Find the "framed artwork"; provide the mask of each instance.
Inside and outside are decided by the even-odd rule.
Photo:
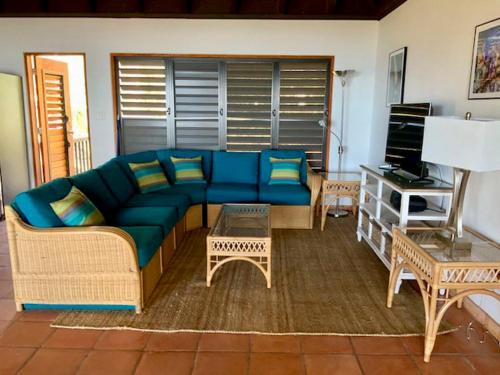
[[[500,98],[500,17],[498,19],[476,26],[473,50],[473,56],[469,88],[469,99],[491,99]]]
[[[407,47],[405,47],[392,52],[389,55],[389,64],[388,73],[387,88],[386,105],[389,106],[393,104],[399,104],[403,103],[404,91],[405,76],[406,70],[406,63]]]

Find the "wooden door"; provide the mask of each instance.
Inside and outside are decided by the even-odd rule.
[[[74,174],[73,137],[69,91],[69,78],[67,64],[62,62],[36,56],[35,61],[36,79],[38,102],[39,131],[41,136],[41,152],[44,177],[42,181],[47,182],[60,177],[65,177]]]

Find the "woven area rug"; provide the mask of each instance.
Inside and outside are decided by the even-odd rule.
[[[389,272],[366,244],[357,242],[355,233],[356,223],[352,217],[328,221],[324,232],[320,232],[318,224],[314,230],[273,230],[272,247],[272,289],[267,289],[264,277],[256,267],[247,262],[230,262],[219,269],[214,276],[211,288],[206,288],[206,241],[207,229],[200,229],[188,233],[163,276],[143,314],[137,315],[131,311],[62,312],[52,326],[71,328],[130,329],[153,331],[191,331],[278,334],[359,335],[402,336],[423,334],[425,320],[421,295],[404,282],[399,294],[395,296],[392,309],[386,308],[386,297]],[[451,330],[450,324],[442,322],[441,332]]]

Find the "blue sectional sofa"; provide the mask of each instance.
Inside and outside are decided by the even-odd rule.
[[[312,228],[315,203],[319,193],[321,178],[308,168],[304,151],[293,150],[265,150],[260,153],[199,150],[178,150],[164,149],[119,156],[92,170],[69,178],[59,179],[19,194],[7,209],[7,225],[17,309],[36,306],[51,307],[129,308],[141,312],[157,283],[166,265],[186,232],[202,226],[203,220],[211,227],[223,203],[270,203],[272,226],[276,228]],[[52,209],[50,203],[65,197],[74,185],[82,191],[103,214],[107,225],[88,227],[66,227]],[[140,192],[129,163],[151,162],[158,159],[171,186],[166,190],[145,194]],[[300,169],[300,185],[269,185],[271,170],[270,157],[285,158],[302,158]],[[175,170],[171,158],[202,156],[202,167],[205,183],[176,183]]]

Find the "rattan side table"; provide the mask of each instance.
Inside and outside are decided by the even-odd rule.
[[[498,244],[479,237],[470,232],[464,232],[464,240],[469,241],[471,249],[464,249],[456,248],[451,241],[446,240],[447,234],[443,229],[427,228],[408,228],[405,235],[400,229],[395,228],[393,232],[393,240],[391,258],[391,265],[387,301],[387,307],[391,309],[396,283],[403,268],[413,273],[419,286],[423,299],[426,322],[424,353],[424,362],[429,362],[436,338],[439,325],[448,308],[455,303],[461,308],[463,298],[475,294],[485,294],[500,300],[500,294],[492,289],[500,289],[500,248]]]
[[[321,210],[321,229],[323,232],[327,214],[329,210],[337,205],[339,200],[342,198],[350,198],[352,202],[351,209],[353,214],[356,215],[357,210],[357,206],[359,203],[360,179],[360,174],[352,172],[341,173],[333,172],[323,172],[319,174],[323,177],[320,202]]]

